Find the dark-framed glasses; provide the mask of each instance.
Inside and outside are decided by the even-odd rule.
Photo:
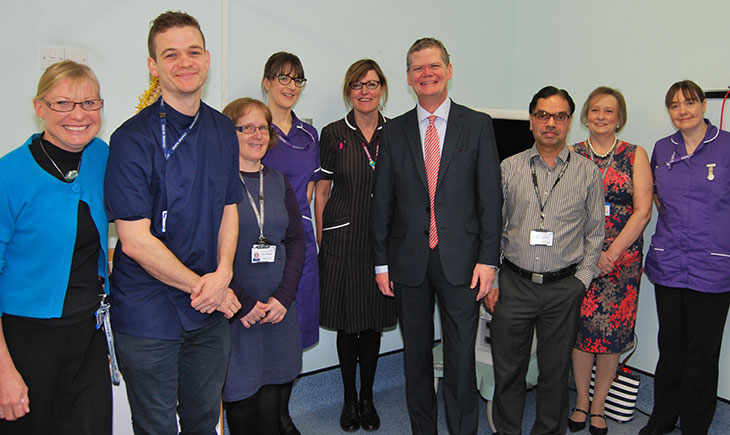
[[[380,85],[380,81],[376,80],[370,80],[365,82],[355,81],[350,83],[350,89],[355,90],[361,90],[364,85],[368,90],[373,90],[377,89]]]
[[[556,124],[563,124],[570,120],[571,115],[565,112],[551,113],[542,110],[540,111],[536,111],[533,115],[538,121],[543,122],[548,122],[552,116]]]
[[[272,131],[272,127],[267,125],[261,126],[247,125],[242,126],[235,126],[236,130],[245,134],[253,134],[257,131],[262,134],[270,134]]]
[[[301,88],[307,83],[307,79],[303,78],[296,78],[292,77],[287,74],[279,74],[275,76],[281,85],[287,85],[291,82],[294,81],[295,86]]]
[[[94,99],[78,102],[62,100],[51,102],[44,99],[42,101],[52,110],[58,112],[70,112],[75,109],[76,105],[80,105],[84,111],[96,111],[100,110],[103,106],[103,99]]]

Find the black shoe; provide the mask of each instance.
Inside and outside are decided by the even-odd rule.
[[[577,432],[583,430],[586,426],[586,421],[578,422],[573,420],[569,418],[568,421],[568,427],[571,433],[572,432]],[[589,415],[587,411],[578,408],[574,408],[573,412],[579,412],[584,414],[587,416]]]
[[[675,429],[673,427],[667,430],[654,425],[649,423],[639,431],[639,435],[660,435],[671,432]]]
[[[360,400],[359,404],[360,418],[361,427],[367,431],[373,431],[377,430],[380,426],[380,420],[372,400]]]
[[[353,401],[349,401],[344,404],[340,418],[340,425],[343,430],[347,432],[352,432],[358,430],[360,427],[360,416],[358,410],[358,406],[357,402]]]
[[[591,423],[589,427],[589,433],[592,435],[605,435],[609,432],[607,426],[603,428],[600,428],[595,426]],[[590,418],[596,417],[598,418],[602,418],[605,423],[606,418],[605,415],[601,414],[590,414]]]
[[[293,422],[289,414],[279,415],[279,422],[278,429],[279,435],[301,435],[300,431],[296,427]]]

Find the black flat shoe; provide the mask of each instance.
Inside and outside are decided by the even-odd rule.
[[[352,432],[358,430],[360,427],[360,417],[358,409],[358,404],[354,401],[349,401],[344,404],[341,414],[340,419],[340,425],[343,430],[347,432]]]
[[[360,423],[362,428],[367,431],[373,431],[377,430],[380,426],[380,420],[376,410],[372,401],[370,400],[360,400],[359,405],[360,419]]]
[[[595,426],[591,423],[589,427],[589,433],[592,435],[605,435],[609,432],[607,427],[600,428]],[[605,415],[601,414],[590,414],[590,418],[596,417],[597,418],[602,418],[605,423],[606,418]]]
[[[578,422],[573,420],[569,418],[568,421],[568,427],[571,433],[572,432],[577,432],[583,430],[586,426],[586,421]],[[589,414],[587,411],[578,408],[576,408],[571,412],[577,412],[585,414],[588,418]]]
[[[289,414],[279,415],[279,423],[278,427],[279,435],[301,435],[300,431],[298,431],[291,418]]]

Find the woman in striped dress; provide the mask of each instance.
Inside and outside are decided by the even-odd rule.
[[[330,124],[323,129],[320,143],[322,178],[316,185],[315,208],[318,240],[320,244],[319,260],[320,274],[320,326],[337,330],[337,347],[344,387],[344,404],[340,422],[343,431],[354,431],[361,427],[366,430],[375,430],[381,425],[373,403],[372,390],[383,329],[394,326],[396,321],[394,300],[382,295],[377,289],[371,256],[369,219],[371,192],[384,118],[379,110],[387,98],[387,85],[385,76],[376,62],[369,59],[362,59],[351,65],[346,74],[343,89],[343,96],[347,105],[352,108],[345,118]],[[355,378],[358,359],[360,363],[360,396],[358,401]]]

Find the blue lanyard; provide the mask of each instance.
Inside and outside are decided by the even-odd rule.
[[[169,150],[167,149],[166,138],[166,114],[164,106],[164,100],[160,97],[160,113],[159,113],[161,129],[161,145],[164,157],[167,161],[175,151],[180,144],[190,132],[196,123],[198,119],[200,111],[198,111],[195,116],[191,124],[187,127],[183,133]]]

